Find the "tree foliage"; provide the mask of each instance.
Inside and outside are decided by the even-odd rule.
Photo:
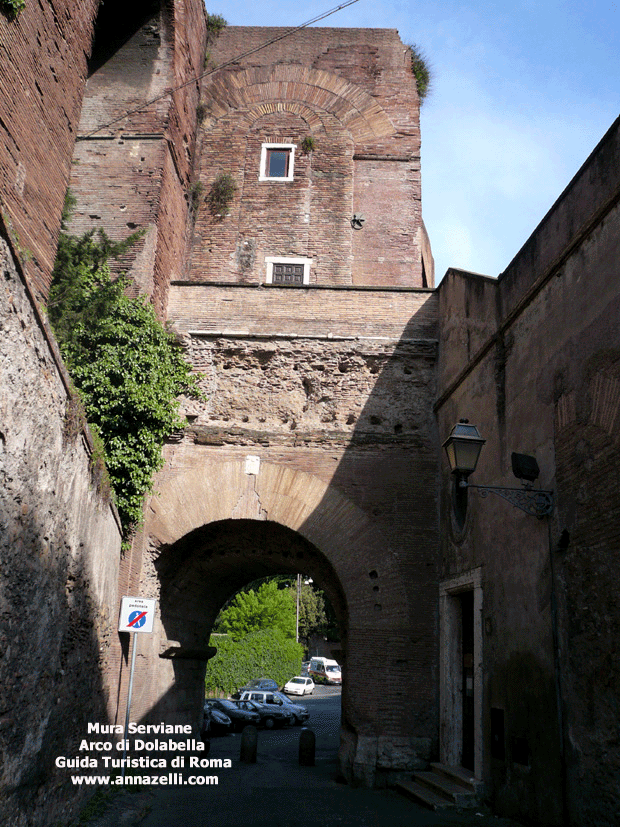
[[[209,644],[217,648],[217,655],[208,662],[205,681],[206,694],[211,695],[220,693],[231,694],[250,680],[259,677],[271,677],[281,686],[300,671],[303,651],[302,647],[280,629],[270,628],[252,632],[238,640],[228,635],[213,635]]]
[[[324,634],[328,624],[323,593],[311,584],[303,581],[300,590],[299,613],[299,639],[308,647],[310,637],[315,634]],[[292,586],[291,590],[292,596],[296,600],[296,586]]]
[[[103,442],[106,462],[116,502],[126,535],[141,521],[143,497],[150,490],[154,473],[163,463],[161,448],[165,437],[185,424],[178,414],[178,395],[198,393],[195,379],[181,349],[158,319],[151,304],[142,297],[127,296],[128,279],[122,276],[113,282],[107,260],[125,252],[141,234],[134,234],[122,243],[112,242],[102,230],[78,237],[66,233],[63,223],[54,271],[48,311],[65,362],[82,400],[87,420]]]
[[[276,580],[270,580],[261,584],[257,589],[238,593],[234,598],[219,614],[215,627],[217,631],[229,634],[232,639],[237,641],[250,633],[268,629],[278,629],[287,638],[295,639],[296,608],[294,594],[288,589],[279,589]]]

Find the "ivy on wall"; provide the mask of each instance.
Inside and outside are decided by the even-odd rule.
[[[63,357],[82,402],[87,421],[102,443],[111,486],[127,540],[135,526],[141,523],[144,495],[151,490],[153,475],[163,464],[161,449],[165,438],[185,424],[178,413],[178,396],[183,393],[200,396],[191,368],[171,333],[159,321],[151,304],[143,297],[129,297],[126,291],[130,281],[124,276],[112,281],[108,261],[126,252],[142,233],[137,233],[120,243],[115,243],[101,230],[78,237],[65,232],[70,204],[68,200],[54,270],[48,312]]]

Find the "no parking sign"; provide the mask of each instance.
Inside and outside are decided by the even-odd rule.
[[[151,633],[153,629],[156,601],[155,599],[131,597],[123,597],[122,599],[118,631],[129,632]]]

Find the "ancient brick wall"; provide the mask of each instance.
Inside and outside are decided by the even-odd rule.
[[[90,48],[92,25],[98,3],[94,0],[51,0],[45,4],[29,3],[16,21],[10,21],[0,13],[0,205],[29,278],[37,296],[44,299],[47,295],[56,249],[60,219],[70,168],[70,158],[79,116]]]
[[[0,590],[0,705],[0,781],[3,823],[16,827],[51,824],[74,815],[85,793],[71,783],[68,771],[55,767],[57,756],[73,757],[90,720],[108,721],[108,709],[113,707],[115,674],[108,671],[108,656],[116,638],[118,562],[120,555],[120,528],[108,496],[99,494],[90,467],[89,443],[67,394],[67,381],[4,241],[0,241],[2,356],[0,360],[0,381],[3,391],[0,406],[0,558],[3,574]]]
[[[205,77],[202,98],[204,113],[199,179],[207,195],[220,172],[231,174],[237,187],[228,214],[213,213],[205,203],[197,210],[189,275],[191,281],[265,283],[267,257],[311,258],[308,283],[392,286],[432,286],[432,257],[426,257],[427,282],[422,277],[422,250],[428,254],[421,237],[419,103],[406,49],[394,30],[308,29]],[[283,33],[280,29],[230,27],[221,34],[212,50],[213,66],[221,65]],[[294,173],[290,180],[261,179],[261,148],[266,144],[294,145]],[[363,214],[365,220],[359,230],[352,226],[352,216]],[[304,141],[312,139],[312,149],[304,148]]]
[[[551,518],[540,521],[517,510],[504,500],[470,490],[464,526],[455,519],[446,465],[442,485],[442,577],[446,584],[479,569],[482,589],[482,670],[484,685],[480,736],[485,780],[498,811],[544,825],[612,825],[617,817],[619,752],[607,735],[613,723],[618,673],[616,653],[620,616],[613,598],[618,557],[618,368],[620,354],[617,264],[620,247],[620,122],[616,122],[498,282],[450,270],[439,289],[441,334],[438,416],[441,439],[462,415],[478,425],[486,441],[472,484],[519,486],[511,471],[511,451],[536,456],[541,472],[537,487],[554,490],[555,507]]]
[[[167,461],[146,510],[145,530],[135,545],[142,550],[141,588],[161,600],[160,624],[145,650],[136,703],[142,712],[194,721],[199,710],[206,653],[192,664],[222,603],[245,583],[267,573],[305,571],[328,592],[338,613],[347,677],[344,684],[341,763],[347,776],[368,784],[384,783],[386,773],[425,765],[437,748],[436,645],[436,433],[432,413],[437,332],[435,295],[423,288],[423,253],[432,279],[432,261],[420,214],[419,105],[406,50],[395,31],[310,29],[205,78],[201,97],[202,130],[196,180],[202,185],[185,273],[170,286],[167,315],[201,378],[207,401],[183,401],[189,427],[166,450]],[[210,65],[219,65],[283,30],[227,28],[211,48]],[[267,266],[280,257],[303,260],[305,286],[279,286]],[[232,173],[237,187],[229,209],[210,210],[205,198],[219,173]],[[288,176],[266,175],[266,143],[290,149]],[[352,217],[365,211],[360,230],[352,227]],[[171,666],[157,656],[177,652]]]
[[[169,280],[181,276],[186,242],[198,97],[198,81],[193,81],[203,70],[205,26],[204,8],[200,2],[170,5],[153,2],[142,4],[144,12],[129,25],[127,42],[105,54],[88,79],[73,162],[70,186],[77,203],[70,230],[78,234],[102,227],[113,239],[122,240],[139,228],[147,233],[114,267],[113,271],[127,271],[138,290],[151,299],[159,315],[163,317]],[[99,39],[110,37],[103,26]]]

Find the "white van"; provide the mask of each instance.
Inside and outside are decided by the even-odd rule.
[[[337,685],[341,685],[342,679],[341,668],[336,661],[322,657],[315,657],[311,659],[308,673],[315,683],[319,683]]]

